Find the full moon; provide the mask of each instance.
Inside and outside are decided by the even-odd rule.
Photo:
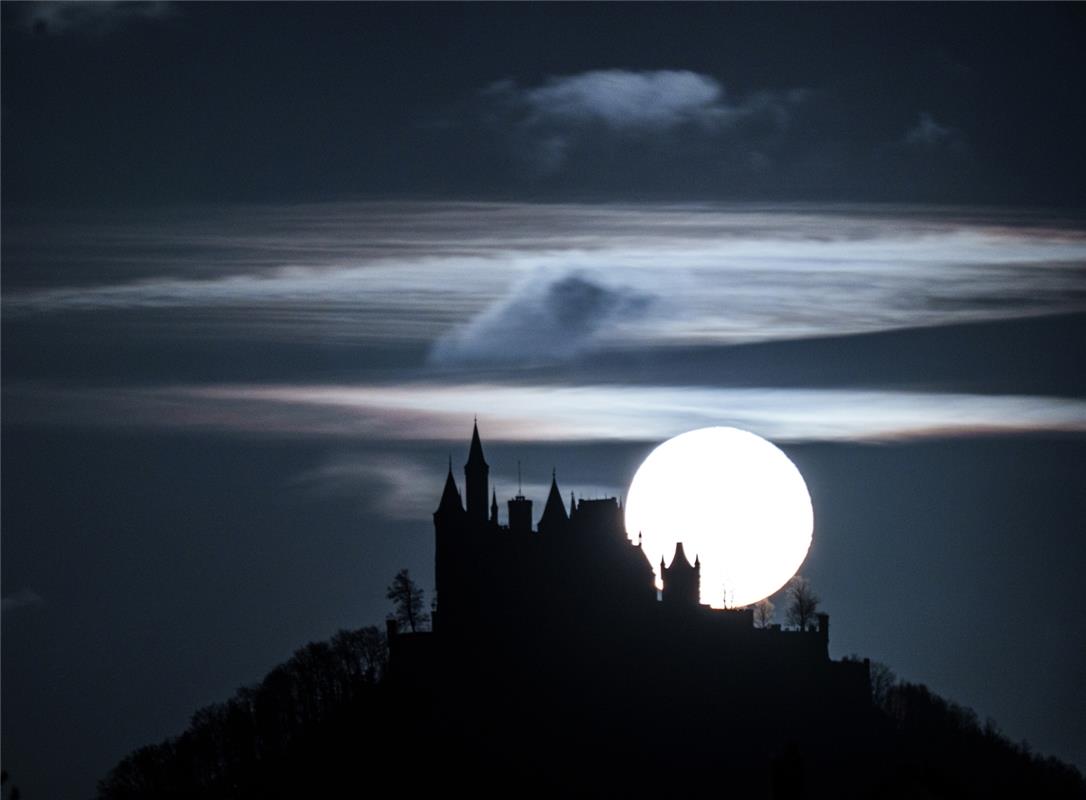
[[[778,591],[798,571],[811,545],[814,515],[807,486],[795,465],[779,448],[755,434],[731,427],[709,427],[686,432],[664,442],[651,452],[636,472],[628,492],[625,514],[626,535],[636,543],[639,537],[656,574],[657,588],[661,588],[660,558],[670,566],[679,541],[690,560],[701,559],[701,602],[718,608],[748,606]]]

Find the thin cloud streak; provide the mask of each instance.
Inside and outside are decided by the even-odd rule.
[[[5,615],[17,609],[43,605],[45,601],[38,593],[29,588],[23,588],[12,594],[3,597],[0,601],[0,610]]]
[[[59,422],[100,426],[206,430],[258,436],[343,437],[390,441],[460,441],[466,419],[482,410],[489,439],[497,441],[658,441],[693,428],[724,424],[746,429],[776,441],[891,441],[901,439],[1052,431],[1086,433],[1086,400],[1008,395],[934,394],[916,392],[686,387],[576,386],[417,383],[400,385],[228,385],[116,390],[102,389],[62,390],[28,387],[8,390],[9,423]]]
[[[119,2],[115,0],[96,0],[92,2],[70,2],[66,0],[51,0],[47,2],[35,2],[17,5],[16,21],[33,32],[52,35],[65,35],[70,34],[96,36],[102,36],[113,33],[134,20],[156,20],[171,17],[174,12],[174,4],[160,0]]]
[[[533,343],[535,361],[562,361],[593,350],[653,344],[711,344],[855,333],[1086,308],[1086,234],[1077,226],[959,212],[939,219],[898,208],[869,213],[795,208],[779,211],[751,208],[543,206],[484,204],[358,204],[233,211],[231,231],[210,220],[187,221],[177,230],[153,226],[114,231],[98,244],[88,228],[39,255],[27,242],[32,228],[6,242],[4,314],[14,321],[144,311],[185,334],[211,336],[228,326],[268,340],[347,339],[375,347],[407,343],[431,349],[431,366],[517,362],[523,353],[494,343]],[[107,261],[111,253],[121,265],[113,282],[88,287],[77,280],[78,266]],[[571,309],[590,295],[609,299],[606,313],[566,322]],[[557,324],[566,339],[540,334]],[[81,256],[80,242],[94,254]]]
[[[338,496],[357,499],[366,509],[378,512],[386,519],[430,522],[435,508],[435,498],[440,495],[445,476],[439,465],[405,457],[401,454],[383,451],[337,453],[321,463],[294,476],[288,483],[289,489],[299,489],[318,497]],[[507,512],[506,501],[520,492],[533,501],[533,518],[538,521],[550,488],[550,481],[518,480],[516,473],[501,471],[493,462],[489,480],[499,500],[499,518],[505,519]],[[574,491],[581,498],[620,497],[625,492],[624,488],[614,485],[561,482],[565,492]],[[453,470],[459,475],[458,463]]]
[[[357,498],[361,504],[381,514],[385,519],[409,521],[429,520],[433,509],[432,495],[419,489],[435,482],[434,472],[423,465],[393,453],[382,452],[378,458],[373,455],[343,454],[332,456],[319,465],[299,473],[289,481],[288,488],[300,489],[319,497],[335,496]],[[441,491],[439,485],[434,492]]]

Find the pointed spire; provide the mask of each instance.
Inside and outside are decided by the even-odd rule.
[[[454,511],[463,512],[463,507],[461,497],[454,478],[452,468],[450,455],[449,468],[440,502],[437,511],[442,512]]]
[[[668,569],[674,569],[678,566],[690,570],[694,568],[685,553],[682,542],[677,542],[675,551],[670,568]]]
[[[490,509],[490,520],[495,526],[498,522],[498,506],[496,498],[496,491],[492,491],[492,501]]]
[[[474,425],[468,460],[464,469],[466,489],[465,494],[468,515],[472,522],[479,525],[485,524],[488,519],[488,505],[486,496],[487,492],[489,468],[483,456],[481,441],[476,420]]]
[[[700,603],[700,561],[696,567],[691,565],[681,542],[677,542],[675,552],[670,567],[663,568],[663,580],[662,601],[669,606],[696,608]]]
[[[694,565],[695,569],[700,569],[700,556],[696,553]]]
[[[487,466],[483,454],[481,442],[478,429],[477,420],[473,426],[473,433],[469,451],[469,455],[466,467],[471,467],[477,465]]]
[[[540,532],[553,531],[564,526],[568,521],[568,517],[562,501],[561,494],[556,481],[556,470],[552,469],[552,483],[539,524]]]
[[[575,498],[574,493],[575,492],[571,491],[571,499],[569,515],[571,519],[574,515],[575,507]]]
[[[642,548],[643,546],[643,533],[639,530],[638,536],[638,540],[637,544],[638,548]]]

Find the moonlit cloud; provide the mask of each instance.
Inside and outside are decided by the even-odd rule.
[[[267,384],[147,385],[76,386],[5,383],[5,421],[202,429],[265,436],[330,436],[392,441],[462,439],[464,420],[480,413],[494,438],[658,440],[703,425],[735,425],[777,440],[865,440],[1037,430],[1083,430],[1082,403],[1058,398],[960,393],[954,380],[939,383],[946,393],[869,391],[852,380],[849,389],[749,388],[751,379],[702,365],[676,371],[685,353],[725,352],[733,344],[835,336],[1077,310],[1086,307],[1086,238],[1077,226],[1043,219],[957,210],[938,215],[902,210],[664,206],[548,206],[456,204],[336,204],[328,206],[232,210],[224,221],[192,218],[175,231],[152,223],[108,229],[102,251],[117,255],[124,277],[87,286],[73,280],[71,257],[78,238],[43,241],[44,255],[16,249],[2,300],[6,325],[80,325],[81,338],[107,334],[129,313],[160,341],[190,341],[194,359],[202,357],[200,342],[235,338],[313,348],[343,341],[344,385],[297,383],[298,363],[269,360]],[[625,374],[605,369],[616,358],[627,366]],[[365,479],[405,485],[393,475]],[[895,389],[905,381],[883,380],[875,385]]]
[[[360,502],[387,519],[408,521],[429,520],[434,509],[433,497],[440,494],[440,485],[435,486],[433,492],[420,491],[420,487],[434,485],[436,478],[433,469],[395,453],[382,452],[378,455],[353,453],[333,455],[317,466],[299,473],[290,482],[291,488],[300,488],[319,497],[334,496],[361,498]]]
[[[791,108],[808,96],[802,89],[785,92],[752,92],[740,97],[732,97],[715,77],[687,70],[636,71],[609,69],[550,77],[538,86],[521,86],[508,79],[489,85],[481,94],[488,107],[503,113],[503,124],[530,154],[541,173],[558,171],[574,148],[607,134],[629,137],[657,137],[682,131],[709,139],[753,121],[776,131],[788,123]]]
[[[739,427],[775,441],[890,441],[895,439],[1045,431],[1086,432],[1086,400],[1047,397],[851,390],[742,389],[683,386],[582,386],[418,383],[402,385],[226,385],[136,389],[9,389],[9,396],[20,400],[13,422],[54,421],[116,427],[179,428],[275,437],[326,436],[391,441],[463,440],[465,421],[482,408],[489,441],[659,441],[693,428],[720,425]]]
[[[531,364],[572,357],[593,348],[599,337],[609,336],[612,340],[627,320],[643,318],[650,310],[653,295],[624,286],[607,285],[580,274],[559,274],[549,279],[532,274],[525,279],[526,285],[514,288],[508,295],[438,341],[431,354],[431,362],[437,364],[454,363],[458,364],[508,362]]]
[[[536,117],[575,123],[599,122],[616,129],[662,130],[690,122],[713,126],[741,111],[724,104],[724,88],[710,76],[683,70],[635,72],[614,69],[591,71],[579,74],[551,78],[536,88],[519,89],[507,85],[506,90],[517,93]]]
[[[336,205],[224,212],[223,219],[190,220],[174,230],[149,224],[127,228],[82,228],[36,247],[19,248],[19,236],[33,237],[34,230],[9,232],[3,307],[6,319],[27,320],[59,315],[83,319],[138,309],[153,314],[160,325],[188,336],[213,336],[230,326],[250,337],[296,340],[352,340],[373,348],[406,342],[430,349],[433,366],[559,361],[598,351],[652,344],[716,344],[854,333],[1082,309],[1086,304],[1086,238],[1076,225],[954,211],[935,216],[897,208],[867,211],[804,208],[556,206],[451,204]],[[117,266],[115,280],[86,286],[78,268],[106,261]]]
[[[332,496],[358,499],[365,511],[375,511],[386,519],[431,522],[436,498],[440,496],[445,478],[444,465],[431,460],[423,462],[397,452],[385,451],[338,453],[329,457],[322,463],[298,474],[290,481],[289,488],[299,488],[318,497]],[[490,484],[499,499],[499,518],[504,521],[507,514],[506,500],[520,493],[533,500],[533,517],[538,522],[550,489],[550,481],[518,478],[516,471],[502,470],[491,453]],[[566,483],[559,472],[558,477],[564,492],[574,491],[581,498],[622,497],[626,487],[599,483]],[[453,469],[459,483],[461,463],[454,463]]]

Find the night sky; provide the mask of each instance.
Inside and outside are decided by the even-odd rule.
[[[538,514],[554,467],[563,491],[590,498],[623,494],[641,459],[662,439],[705,424],[745,427],[782,445],[809,481],[816,516],[814,542],[804,569],[832,617],[831,655],[864,654],[997,722],[1008,737],[1086,768],[1086,639],[1081,588],[1086,567],[1086,139],[1086,5],[662,5],[2,3],[2,745],[4,766],[27,797],[91,797],[96,780],[131,749],[181,732],[194,710],[254,681],[304,643],[385,619],[385,587],[402,566],[432,589],[432,521],[450,453],[459,474],[475,414],[500,502],[515,493],[518,459]]]

